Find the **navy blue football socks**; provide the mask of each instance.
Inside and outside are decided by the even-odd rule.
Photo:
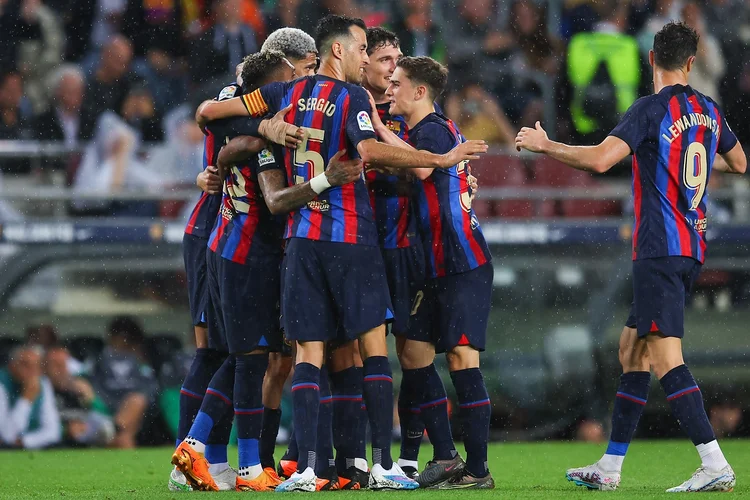
[[[205,392],[211,379],[224,360],[224,355],[212,349],[200,348],[196,350],[191,364],[180,391],[178,430],[176,439],[177,445],[186,437],[195,418],[201,406]]]
[[[323,365],[320,371],[320,380],[319,385],[320,403],[318,419],[318,425],[316,451],[316,467],[315,472],[318,477],[324,477],[328,469],[332,465],[333,459],[332,430],[332,398],[327,367]]]
[[[234,394],[234,412],[237,429],[238,445],[238,464],[240,476],[247,476],[251,479],[255,478],[261,472],[259,452],[259,441],[262,423],[263,410],[262,401],[262,385],[268,364],[268,353],[260,354],[236,355],[236,364]]]
[[[449,460],[455,457],[456,452],[447,410],[447,397],[444,385],[434,364],[417,370],[417,381],[422,390],[419,406],[421,420],[427,431],[434,450],[433,460]]]
[[[295,368],[292,384],[292,390],[294,409],[294,431],[298,448],[297,471],[302,472],[311,467],[315,470],[316,462],[317,428],[319,412],[319,391],[320,369],[310,363],[298,363]]]
[[[417,461],[424,431],[424,424],[421,419],[419,405],[423,389],[418,375],[419,369],[402,369],[402,378],[398,398],[398,414],[400,423],[401,443],[399,461],[401,465]]]
[[[280,426],[282,412],[281,408],[275,409],[264,407],[260,440],[259,451],[262,468],[275,468],[274,457],[274,452]]]
[[[386,470],[391,470],[393,463],[390,450],[393,416],[393,384],[390,365],[386,356],[373,356],[364,360],[364,373],[363,394],[371,428],[372,442],[373,464],[380,464]]]
[[[221,418],[228,409],[232,407],[235,372],[235,359],[234,355],[229,355],[213,376],[206,390],[201,407],[188,433],[187,437],[201,444],[195,450],[203,453],[203,447],[207,442],[210,433],[213,427]]]
[[[621,471],[623,461],[639,421],[647,402],[651,377],[650,372],[639,371],[621,374],[620,383],[616,395],[612,417],[612,429],[607,449],[600,462],[605,470],[610,472]]]
[[[690,438],[695,445],[704,444],[715,440],[715,436],[707,415],[705,409],[700,389],[686,365],[683,364],[671,370],[661,378],[660,382],[666,394],[673,413],[679,422],[683,430]]]
[[[344,370],[329,374],[332,396],[332,416],[333,442],[336,453],[336,468],[339,473],[343,472],[354,464],[355,459],[366,459],[366,437],[367,415],[362,409],[363,399],[363,371],[361,367],[351,367]]]
[[[466,452],[466,471],[474,477],[484,477],[488,474],[487,455],[491,409],[490,402],[482,374],[478,368],[472,368],[463,370],[454,371],[450,373],[458,398],[464,444]]]

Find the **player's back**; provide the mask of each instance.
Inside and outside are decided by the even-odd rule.
[[[716,155],[728,152],[736,143],[736,138],[727,125],[719,106],[713,100],[688,86],[674,85],[666,87],[656,94],[638,99],[611,134],[625,140],[633,152],[633,189],[635,224],[633,236],[633,259],[673,256],[691,257],[702,263],[705,257],[707,219],[706,208],[707,187]]]
[[[185,232],[192,235],[203,238],[209,238],[221,204],[221,194],[209,194],[203,190],[187,221]],[[221,149],[224,144],[224,137],[220,137],[207,128],[204,141],[203,168],[216,165],[216,160]],[[233,83],[222,89],[216,97],[218,101],[229,99],[237,95],[241,92],[239,84]]]
[[[302,78],[292,82],[267,85],[243,98],[245,105],[250,113],[254,115],[281,109],[292,103],[292,110],[285,116],[286,121],[304,128],[307,137],[295,150],[285,149],[285,162],[289,182],[293,184],[303,183],[324,172],[333,156],[340,150],[347,150],[342,160],[358,157],[356,146],[359,140],[376,138],[369,115],[369,102],[366,92],[361,87],[321,75]],[[352,183],[329,188],[304,207],[294,212],[289,220],[286,238],[297,237],[316,240],[362,244],[375,246],[378,242],[372,209],[363,177]]]
[[[419,212],[418,217],[419,230],[425,244],[429,271],[435,277],[463,273],[476,268],[490,261],[491,256],[476,216],[471,206],[471,190],[468,184],[468,162],[463,162],[448,169],[435,169],[429,177],[417,185],[416,204]],[[434,153],[443,154],[465,140],[453,122],[438,113],[431,113],[414,127],[410,132],[410,142],[418,149],[425,149]]]

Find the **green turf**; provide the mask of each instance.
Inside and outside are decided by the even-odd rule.
[[[687,479],[698,465],[696,450],[686,441],[660,441],[656,442],[637,442],[631,446],[624,468],[624,478],[618,491],[613,493],[591,492],[567,482],[564,477],[565,468],[588,464],[600,456],[604,446],[578,443],[531,443],[493,444],[489,454],[490,466],[497,483],[497,489],[492,492],[464,491],[461,496],[475,499],[504,498],[591,498],[595,495],[614,495],[617,499],[632,498],[674,497],[662,491]],[[170,467],[169,462],[170,448],[151,448],[134,451],[100,450],[68,450],[37,452],[0,452],[0,498],[134,499],[141,498],[179,499],[186,495],[205,495],[209,493],[170,493],[166,487]],[[721,445],[739,477],[739,486],[735,489],[734,496],[750,496],[747,480],[750,475],[750,441],[724,440]],[[402,493],[382,492],[391,499],[399,500],[407,496],[415,500],[438,497],[447,500],[456,492],[415,491]],[[322,494],[348,499],[352,497],[371,497],[374,492],[327,492]],[[258,493],[221,493],[222,498],[238,497]],[[423,448],[423,458],[427,458],[428,448]]]

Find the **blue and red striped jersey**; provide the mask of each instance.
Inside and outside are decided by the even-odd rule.
[[[273,146],[262,150],[251,158],[247,163],[234,165],[225,180],[220,211],[208,242],[208,248],[224,258],[243,265],[253,256],[283,253],[283,236],[286,217],[271,214],[263,198],[258,182],[258,177],[262,172],[273,169],[284,170],[281,162],[282,154],[281,147]]]
[[[413,193],[413,185],[410,179],[404,175],[391,175],[375,169],[368,169],[365,174],[370,195],[370,201],[374,211],[380,247],[387,249],[404,248],[414,245],[417,239],[416,228],[416,222],[412,205]],[[403,140],[408,140],[408,127],[401,116],[391,116],[388,111],[390,103],[376,105],[381,120],[390,130]]]
[[[726,153],[736,145],[737,138],[728,126],[718,105],[710,98],[687,86],[675,85],[666,87],[657,94],[637,99],[610,134],[625,141],[633,154],[632,168],[633,174],[632,186],[634,202],[633,260],[669,256],[687,256],[703,262],[705,257],[707,220],[706,205],[707,188],[716,154]]]
[[[188,219],[184,233],[203,238],[208,238],[217,216],[221,200],[221,194],[211,195],[203,191]],[[225,137],[217,136],[212,129],[207,129],[206,136],[204,140],[203,169],[209,166],[214,166],[220,150],[225,143]],[[237,135],[245,135],[237,132],[243,132],[243,123],[237,120],[221,120],[214,123],[222,122],[221,132],[228,131]],[[241,91],[239,85],[232,83],[222,89],[216,97],[218,101],[229,99],[238,95]],[[232,132],[237,126],[241,128]],[[214,126],[213,130],[219,130]]]
[[[491,255],[476,216],[471,206],[472,193],[467,181],[470,167],[467,161],[446,169],[435,169],[427,179],[421,182],[415,182],[418,229],[424,244],[429,275],[433,277],[439,277],[467,272],[491,261]],[[465,140],[453,122],[438,113],[431,113],[410,130],[409,142],[418,150],[424,150],[437,154],[445,154]]]
[[[376,138],[370,116],[370,104],[365,90],[358,86],[323,76],[317,75],[283,83],[272,83],[242,97],[244,104],[251,115],[258,116],[277,111],[292,103],[293,107],[285,117],[286,121],[306,129],[309,138],[294,150],[286,149],[284,158],[289,184],[302,183],[325,171],[331,158],[340,150],[348,151],[341,160],[358,157],[356,146],[363,140]],[[291,213],[287,225],[286,238],[297,237],[317,240],[376,246],[378,242],[375,222],[366,184],[363,176],[355,182],[342,186],[329,188],[303,207]]]

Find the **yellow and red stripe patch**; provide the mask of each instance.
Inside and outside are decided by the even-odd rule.
[[[253,116],[258,116],[266,114],[269,110],[269,108],[262,96],[259,88],[251,93],[242,96],[242,101],[249,114]]]

